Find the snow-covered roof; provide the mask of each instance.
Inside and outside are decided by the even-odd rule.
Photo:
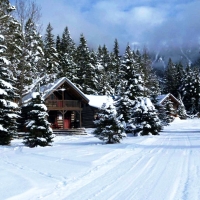
[[[93,107],[100,108],[101,108],[103,104],[108,104],[106,105],[111,104],[112,106],[113,102],[113,98],[111,97],[109,97],[105,95],[85,95],[89,100],[89,105]]]
[[[176,102],[180,104],[180,101],[170,93],[166,94],[158,95],[157,100],[158,100],[158,104],[162,104],[168,97],[170,97],[176,101]]]
[[[42,94],[42,98],[45,99],[51,94],[59,87],[64,83],[65,83],[65,82],[77,92],[86,102],[89,102],[89,100],[84,93],[77,88],[70,80],[65,77],[63,77],[59,79],[52,83],[50,83],[46,85],[40,87],[40,91]],[[30,93],[23,97],[22,102],[25,103],[31,99],[32,97],[32,93],[36,91],[36,89],[33,90],[35,91],[30,92]]]

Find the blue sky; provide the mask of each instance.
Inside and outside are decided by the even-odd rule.
[[[41,21],[43,25],[43,34],[49,21],[54,29],[53,31],[54,35],[61,35],[65,27],[68,26],[72,37],[77,44],[79,41],[80,33],[84,33],[89,45],[96,49],[100,45],[106,44],[111,51],[114,43],[114,39],[117,38],[121,48],[123,50],[128,43],[137,48],[139,46],[149,46],[152,48],[156,48],[160,45],[172,44],[177,45],[183,45],[187,43],[195,44],[200,41],[200,11],[199,13],[200,4],[200,0],[117,0],[35,0],[37,4],[41,6],[42,10],[42,16]]]

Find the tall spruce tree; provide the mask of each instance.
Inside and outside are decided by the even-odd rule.
[[[113,94],[113,90],[110,85],[109,77],[108,75],[109,73],[107,68],[108,64],[110,61],[109,53],[105,45],[104,44],[103,48],[100,46],[99,45],[96,57],[96,68],[95,66],[96,74],[96,89],[98,94],[101,95],[109,95]]]
[[[69,32],[68,27],[66,27],[62,35],[62,38],[57,38],[57,45],[56,45],[59,56],[59,65],[60,69],[58,74],[58,78],[60,77],[64,77],[64,76],[71,80],[72,82],[76,83],[77,79],[77,66],[75,62],[74,61],[76,49],[75,44],[71,37]]]
[[[80,38],[80,42],[77,48],[75,59],[76,65],[77,63],[77,78],[78,78],[76,82],[79,88],[80,89],[81,89],[83,93],[88,94],[94,94],[95,92],[95,67],[91,64],[91,60],[90,53],[89,49],[87,45],[87,42],[83,34],[81,34]]]
[[[137,72],[137,68],[138,64],[135,61],[133,57],[133,53],[129,45],[127,45],[125,52],[123,56],[122,63],[120,67],[120,76],[118,77],[120,80],[119,89],[118,87],[119,93],[119,97],[116,104],[117,110],[119,115],[123,114],[123,123],[125,124],[125,128],[126,132],[131,132],[135,129],[133,115],[132,111],[136,100],[139,96],[143,96],[144,91],[143,90],[143,81],[141,77]]]
[[[28,105],[24,106],[27,107],[28,112],[27,113],[27,118],[26,123],[25,123],[28,135],[24,137],[24,144],[30,147],[43,146],[49,146],[53,141],[53,132],[51,128],[50,129],[50,124],[47,120],[48,112],[47,114],[47,109],[42,98],[40,93],[36,92],[33,92],[31,101]]]
[[[19,116],[17,112],[18,108],[18,105],[13,101],[18,97],[15,90],[17,89],[12,86],[14,84],[14,80],[12,80],[12,73],[9,71],[8,66],[9,62],[4,54],[5,50],[6,52],[6,47],[3,42],[4,38],[1,34],[0,37],[0,145],[8,145],[10,142],[13,136],[13,134],[15,134],[17,130],[17,125],[16,120]]]
[[[141,60],[139,59],[135,60],[134,52],[132,52],[130,46],[128,45],[122,60],[121,69],[121,78],[119,99],[116,105],[119,116],[121,114],[126,125],[126,132],[130,132],[136,135],[138,134],[142,135],[151,134],[158,134],[161,128],[161,125],[154,106],[149,98],[145,97],[145,92],[144,81],[143,79],[144,75],[141,70]]]
[[[113,52],[112,52],[110,57],[111,59],[111,61],[109,72],[108,74],[110,82],[110,85],[113,89],[113,93],[115,94],[119,92],[117,91],[120,80],[119,81],[118,76],[120,71],[121,59],[119,52],[119,46],[118,41],[119,40],[115,39],[114,44]]]
[[[145,90],[144,93],[144,95],[150,97],[151,99],[153,95],[154,96],[159,95],[160,91],[160,89],[158,79],[155,73],[153,72],[152,63],[148,53],[147,49],[145,48],[141,56],[141,59],[139,59],[140,63],[139,71],[140,71],[143,77]]]
[[[183,102],[187,111],[190,113],[188,114],[196,114],[200,109],[200,95],[199,97],[200,91],[200,84],[199,69],[195,68],[192,69],[190,66],[187,66],[185,75],[183,79],[182,80],[182,86],[180,87],[181,95],[183,98]]]
[[[164,88],[164,93],[166,94],[170,93],[174,95],[175,96],[179,95],[178,94],[178,92],[177,94],[179,88],[177,88],[176,81],[176,77],[177,71],[176,66],[173,62],[171,58],[170,58],[167,65],[164,76],[165,85]]]
[[[46,70],[47,77],[44,83],[47,83],[53,81],[57,77],[59,64],[58,61],[58,54],[56,49],[56,45],[54,40],[54,36],[52,32],[53,30],[53,28],[50,23],[49,23],[46,29],[46,32],[44,38],[44,52],[46,67],[45,72]]]
[[[41,36],[37,31],[35,23],[30,19],[29,19],[26,24],[25,27],[25,38],[27,46],[26,51],[27,49],[28,54],[26,58],[29,62],[31,66],[31,70],[33,74],[32,73],[32,78],[36,79],[38,77],[42,76],[45,72],[44,68],[45,64],[45,63],[42,40]]]

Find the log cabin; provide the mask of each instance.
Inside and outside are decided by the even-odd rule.
[[[89,104],[89,100],[68,78],[64,77],[57,80],[53,83],[43,86],[40,87],[40,91],[44,100],[45,100],[45,104],[48,110],[48,114],[49,114],[48,120],[51,124],[52,129],[63,129],[78,128],[83,127],[82,111],[85,106]],[[23,97],[22,101],[24,104],[28,102],[31,98],[31,96],[32,92]]]
[[[96,119],[98,110],[105,103],[111,103],[113,102],[112,98],[105,95],[101,96],[97,95],[86,95],[73,84],[70,80],[65,77],[62,77],[54,82],[40,87],[40,91],[44,100],[45,100],[45,104],[47,108],[49,116],[48,115],[48,120],[51,124],[52,129],[57,130],[61,130],[81,128],[94,128],[94,120]],[[22,102],[24,104],[31,100],[33,91],[23,97]]]

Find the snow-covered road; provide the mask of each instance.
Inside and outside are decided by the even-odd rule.
[[[20,140],[15,140],[10,147],[6,147],[0,146],[0,175],[1,179],[0,186],[0,199],[25,200],[32,199],[59,200],[63,199],[70,200],[167,200],[200,200],[200,119],[194,119],[192,120],[177,120],[163,130],[160,136],[132,137],[130,136],[123,140],[121,144],[108,145],[104,145],[90,134],[86,136],[61,136],[56,138],[53,147],[37,148],[31,149],[23,146]]]

